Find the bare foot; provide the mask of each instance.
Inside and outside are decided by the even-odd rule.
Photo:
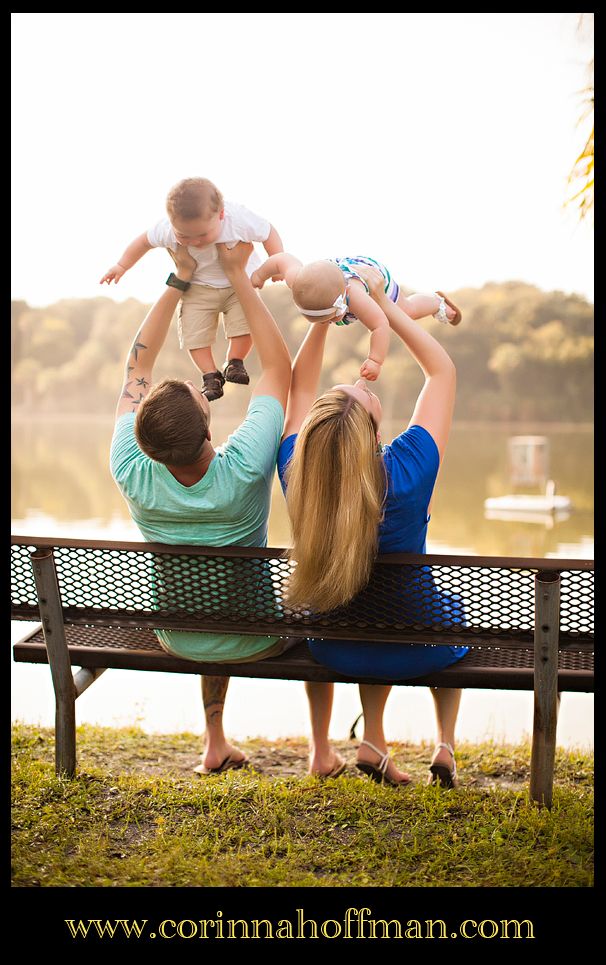
[[[212,747],[207,747],[201,756],[201,761],[204,766],[209,769],[213,769],[218,767],[228,758],[236,762],[243,760],[247,757],[241,750],[231,745],[226,740]]]
[[[309,759],[309,774],[324,777],[329,776],[344,766],[346,762],[339,754],[330,749],[326,752],[310,752]]]

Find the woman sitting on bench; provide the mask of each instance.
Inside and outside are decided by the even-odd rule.
[[[277,464],[292,524],[294,571],[289,584],[288,602],[320,614],[349,603],[368,583],[377,553],[424,553],[432,493],[451,427],[456,385],[455,367],[444,348],[385,295],[383,278],[371,268],[363,271],[372,295],[387,316],[391,328],[419,364],[426,378],[408,426],[390,445],[380,445],[381,403],[361,379],[351,385],[337,385],[316,399],[328,325],[311,325],[294,361],[284,431]],[[317,661],[349,676],[402,680],[438,671],[462,658],[467,647],[359,643],[351,641],[309,640],[311,652]],[[383,712],[391,687],[383,685],[360,684],[365,733],[357,752],[357,766],[373,780],[403,787],[411,780],[389,757],[383,729]],[[437,722],[437,742],[430,766],[429,780],[450,788],[455,785],[455,726],[462,692],[457,689],[432,688]],[[309,771],[325,776],[338,776],[346,765],[327,740],[334,684],[307,682],[306,688],[310,706],[312,733]],[[434,586],[429,610],[463,616],[456,597],[447,597]]]

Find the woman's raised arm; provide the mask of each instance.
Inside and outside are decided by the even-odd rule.
[[[431,434],[438,448],[441,458],[445,449],[451,427],[456,391],[456,369],[449,355],[439,342],[388,298],[384,291],[384,279],[377,270],[362,268],[359,272],[368,283],[371,295],[387,316],[391,329],[404,343],[412,356],[420,366],[425,376],[425,383],[418,397],[409,425],[420,425]]]
[[[286,412],[283,438],[299,431],[300,427],[317,396],[325,344],[327,333],[330,326],[325,324],[315,323],[310,326],[293,362],[290,388]]]

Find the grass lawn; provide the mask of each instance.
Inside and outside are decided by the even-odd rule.
[[[371,783],[352,766],[341,779],[323,782],[307,776],[305,739],[277,741],[251,740],[239,744],[251,759],[252,767],[211,778],[199,778],[190,770],[198,761],[201,739],[193,734],[148,735],[137,729],[78,728],[78,772],[76,780],[56,779],[52,731],[18,724],[13,727],[12,822],[12,879],[14,886],[259,886],[500,887],[591,886],[593,882],[593,755],[586,752],[557,750],[553,810],[539,809],[528,800],[530,745],[459,744],[457,758],[461,786],[450,792],[425,785],[430,745],[392,744],[395,761],[414,776],[414,786],[400,790]],[[336,743],[350,760],[354,760],[354,743]]]

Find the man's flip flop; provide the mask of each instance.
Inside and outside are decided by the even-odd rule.
[[[436,295],[442,299],[438,312],[434,313],[433,317],[439,321],[445,323],[455,326],[459,324],[462,318],[462,314],[458,307],[441,291],[436,291]],[[448,318],[444,306],[444,301],[455,313],[454,318]]]
[[[193,769],[194,772],[203,776],[209,776],[222,773],[231,769],[240,769],[249,763],[249,759],[246,757],[240,760],[234,760],[229,754],[222,763],[218,767],[212,768],[208,768],[201,764],[197,766]]]

